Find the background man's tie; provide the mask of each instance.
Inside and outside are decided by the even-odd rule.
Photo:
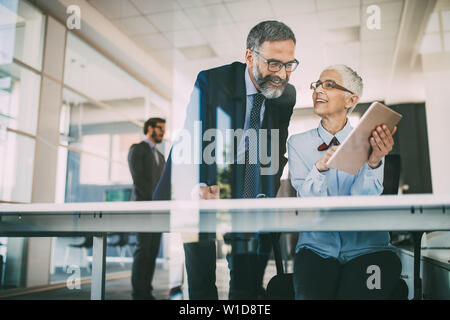
[[[156,148],[156,146],[152,148],[152,149],[154,156],[156,164],[159,166],[159,157],[158,152]]]
[[[245,167],[245,171],[243,194],[243,198],[255,198],[260,192],[260,173],[259,150],[259,135],[261,112],[261,107],[265,97],[259,93],[254,95],[253,104],[250,115],[250,123],[248,129],[252,129],[256,132],[257,140],[256,138],[257,143],[249,143],[248,136],[246,138]],[[255,158],[257,163],[250,163],[250,160],[254,161]]]

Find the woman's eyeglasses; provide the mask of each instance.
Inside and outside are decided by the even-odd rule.
[[[318,80],[318,81],[311,83],[310,88],[311,90],[315,90],[320,86],[322,86],[323,89],[326,90],[336,89],[348,92],[352,94],[354,94],[353,92],[349,90],[342,86],[338,85],[335,81],[331,80],[326,80],[322,82],[323,81]]]

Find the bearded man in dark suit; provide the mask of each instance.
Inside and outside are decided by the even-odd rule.
[[[288,83],[290,75],[299,66],[295,56],[295,36],[289,27],[279,21],[264,21],[253,27],[248,36],[244,64],[239,62],[200,72],[189,102],[184,129],[172,148],[166,167],[154,195],[155,200],[217,199],[227,197],[237,199],[267,197],[275,197],[280,184],[280,178],[287,160],[284,156],[289,123],[296,100],[295,88]],[[262,286],[264,272],[271,248],[271,238],[269,234],[235,234],[226,234],[225,239],[231,244],[232,250],[227,256],[230,273],[229,299],[258,299],[265,293]],[[184,247],[190,299],[217,299],[218,295],[215,283],[216,255],[215,234],[200,233],[195,241],[185,241]],[[232,134],[232,144],[222,142]]]

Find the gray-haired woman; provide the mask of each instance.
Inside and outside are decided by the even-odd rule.
[[[328,168],[326,162],[352,130],[347,117],[348,113],[357,103],[362,94],[363,86],[361,77],[349,67],[342,65],[327,67],[321,74],[319,80],[311,84],[314,112],[322,118],[318,128],[292,136],[288,141],[289,165],[292,186],[296,189],[298,197],[313,197],[371,195],[381,195],[383,188],[383,178],[384,158],[392,149],[394,142],[392,136],[397,128],[392,133],[384,124],[375,128],[370,139],[372,150],[368,160],[356,175]],[[395,248],[389,244],[390,240],[388,232],[302,232],[299,236],[294,265],[294,286],[296,299],[388,299],[400,278],[401,264],[395,253]],[[373,274],[379,276],[372,282],[368,278]]]

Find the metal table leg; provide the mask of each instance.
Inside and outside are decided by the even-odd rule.
[[[414,300],[422,300],[423,297],[422,280],[420,276],[421,266],[421,243],[422,235],[425,233],[421,231],[417,232],[412,232],[414,248]]]
[[[91,300],[104,300],[105,296],[105,284],[106,262],[106,236],[104,233],[102,236],[93,236],[93,254],[92,271],[91,294]]]

